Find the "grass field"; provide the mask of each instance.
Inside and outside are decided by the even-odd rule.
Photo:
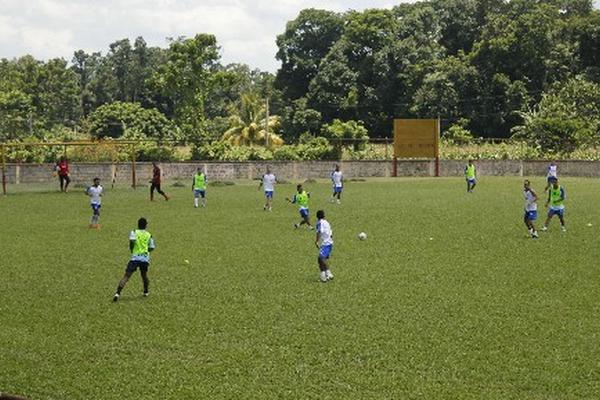
[[[557,220],[539,240],[528,239],[522,221],[522,180],[518,178],[483,178],[473,195],[465,194],[462,179],[427,179],[349,181],[341,205],[328,204],[329,183],[307,184],[312,193],[311,212],[324,207],[334,232],[335,246],[331,262],[334,282],[319,284],[313,232],[291,228],[298,219],[296,207],[283,202],[284,196],[293,194],[293,185],[277,186],[274,212],[262,212],[262,197],[254,181],[210,189],[207,209],[193,209],[190,188],[168,188],[174,199],[149,203],[146,190],[109,189],[104,196],[100,232],[86,228],[90,212],[87,199],[82,193],[18,192],[0,200],[0,391],[24,394],[33,399],[595,399],[600,392],[600,287],[598,234],[600,190],[595,180],[565,178],[568,233],[559,232]],[[128,259],[128,234],[139,216],[146,216],[157,243],[150,268],[151,296],[142,299],[140,274],[134,275],[117,304],[110,301]],[[544,180],[536,177],[533,188],[542,191]],[[370,237],[361,243],[355,235],[364,230]]]

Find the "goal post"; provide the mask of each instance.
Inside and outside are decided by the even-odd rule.
[[[435,176],[439,177],[439,153],[440,131],[440,118],[436,119],[394,119],[394,148],[393,171],[393,176],[397,177],[397,162],[399,158],[426,158],[435,160]]]

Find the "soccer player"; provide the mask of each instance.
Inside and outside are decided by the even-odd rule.
[[[469,160],[464,172],[465,174],[466,181],[467,185],[467,193],[472,193],[476,185],[476,169],[474,163],[473,165],[473,160]]]
[[[70,182],[70,178],[69,167],[67,159],[63,155],[56,164],[55,169],[58,175],[60,187],[61,192],[68,192],[68,187]]]
[[[333,194],[331,200],[332,204],[337,198],[337,204],[341,204],[341,195],[343,188],[343,175],[340,170],[339,165],[336,165],[334,170],[331,175],[331,177],[333,184]]]
[[[297,192],[292,199],[286,198],[287,201],[293,204],[299,204],[299,211],[301,218],[300,223],[293,224],[295,228],[299,228],[302,225],[306,224],[311,231],[313,228],[311,224],[310,225],[308,202],[309,204],[310,193],[304,190],[302,184],[297,184]]]
[[[319,250],[318,261],[320,272],[320,278],[321,282],[326,282],[333,279],[334,277],[329,268],[328,262],[333,248],[333,241],[332,237],[333,235],[331,227],[329,223],[325,218],[325,214],[323,210],[318,210],[316,214],[317,218],[316,233],[316,237],[315,244]]]
[[[151,185],[150,192],[150,200],[153,201],[154,199],[154,192],[155,190],[160,194],[168,201],[171,197],[161,190],[161,177],[162,175],[161,170],[156,162],[153,162],[153,176],[151,182],[150,180]]]
[[[558,179],[557,170],[557,166],[555,161],[552,161],[548,167],[547,174],[547,183],[544,192],[548,190],[552,184],[552,180],[554,179]]]
[[[206,175],[199,166],[195,175],[193,179],[192,190],[194,194],[194,207],[198,209],[199,203],[199,198],[202,197],[202,207],[206,207],[206,193],[207,179]]]
[[[537,195],[531,187],[529,180],[525,180],[524,183],[525,212],[524,213],[524,222],[532,238],[538,238],[538,234],[536,228],[535,230],[534,222],[537,218]]]
[[[561,231],[565,232],[566,230],[564,218],[564,209],[565,211],[564,201],[566,197],[564,188],[559,184],[558,179],[554,178],[553,177],[549,191],[548,198],[546,205],[548,207],[549,205],[548,215],[546,220],[542,228],[543,231],[547,231],[549,223],[554,215],[558,215],[561,225]]]
[[[259,184],[259,191],[264,185],[265,204],[263,208],[265,211],[272,211],[272,206],[274,191],[274,187],[276,183],[276,178],[274,174],[270,171],[270,167],[267,166],[266,172],[263,176]]]
[[[85,193],[90,197],[90,202],[93,213],[89,224],[89,228],[96,229],[100,229],[99,221],[101,205],[101,198],[103,195],[103,188],[100,184],[100,179],[96,177],[93,181],[93,185],[87,188]]]
[[[129,246],[131,254],[131,258],[127,265],[124,276],[119,283],[116,292],[113,297],[114,302],[118,301],[122,291],[128,281],[135,271],[139,268],[143,283],[143,296],[147,297],[149,294],[149,280],[147,274],[149,266],[150,254],[155,248],[155,243],[151,233],[146,230],[148,223],[145,218],[140,218],[137,225],[138,229],[131,231],[129,235]]]

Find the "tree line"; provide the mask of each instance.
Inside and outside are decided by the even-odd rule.
[[[313,137],[342,130],[349,136],[390,137],[393,117],[441,118],[449,135],[461,136],[504,137],[516,136],[555,150],[573,148],[596,139],[600,128],[600,13],[589,0],[433,0],[399,5],[391,9],[372,9],[339,13],[314,9],[302,10],[276,39],[281,67],[274,75],[242,64],[223,65],[220,61],[218,44],[213,34],[168,39],[168,48],[149,47],[143,38],[118,40],[110,45],[106,54],[77,51],[69,62],[60,58],[42,61],[29,56],[0,61],[0,140],[17,140],[32,136],[148,137],[192,143],[219,136],[230,143],[265,142],[267,125],[276,143],[294,141],[307,134]]]

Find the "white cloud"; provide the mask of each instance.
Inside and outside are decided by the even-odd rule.
[[[405,0],[205,0],[201,1],[193,0],[0,0],[0,57],[10,58],[28,54],[41,59],[60,57],[70,60],[74,51],[80,49],[106,52],[110,43],[126,37],[133,39],[140,35],[152,46],[166,46],[166,37],[192,36],[198,33],[215,33],[222,50],[223,63],[240,62],[275,72],[278,66],[275,56],[277,49],[275,43],[276,36],[284,31],[286,22],[295,18],[301,9],[313,7],[339,11],[351,9],[378,8],[389,8]]]

